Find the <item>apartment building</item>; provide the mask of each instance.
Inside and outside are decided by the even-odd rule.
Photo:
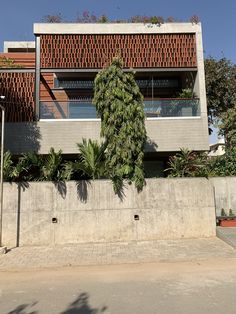
[[[110,63],[113,57],[119,54],[123,60],[124,71],[133,71],[137,82],[144,97],[144,107],[146,115],[146,125],[148,140],[146,147],[146,159],[154,162],[165,160],[168,155],[178,152],[180,148],[185,147],[197,151],[204,151],[209,149],[208,138],[208,128],[201,24],[183,23],[147,24],[50,24],[42,23],[34,25],[35,42],[4,42],[4,53],[0,53],[0,94],[6,96],[6,145],[13,153],[18,154],[30,150],[34,150],[41,154],[47,154],[50,148],[61,149],[68,157],[77,153],[76,143],[81,142],[82,138],[100,139],[100,120],[92,103],[94,79],[96,75],[102,68]],[[191,97],[184,98],[179,96],[184,89],[191,90]]]

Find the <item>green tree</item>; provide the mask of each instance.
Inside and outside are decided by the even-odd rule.
[[[232,108],[230,108],[221,114],[221,121],[219,124],[219,134],[224,136],[226,145],[226,149],[236,147],[236,101],[234,105]]]
[[[112,179],[114,184],[115,192],[118,192],[122,185],[123,179],[127,179],[129,183],[134,181],[137,189],[141,190],[145,184],[143,167],[144,147],[146,141],[145,118],[143,107],[143,97],[135,81],[133,73],[125,73],[122,69],[122,63],[119,58],[115,58],[110,66],[98,73],[95,79],[95,86],[93,103],[94,103],[98,112],[101,117],[101,135],[105,140],[106,145],[105,158],[106,165],[109,175]]]
[[[222,119],[222,115],[230,108],[232,108],[235,102],[236,98],[236,65],[231,62],[231,61],[224,58],[217,60],[213,58],[209,58],[205,60],[205,70],[206,86],[206,90],[208,110],[209,119],[212,124],[215,120],[217,122]]]
[[[218,156],[210,160],[210,167],[214,173],[215,176],[236,176],[236,148],[228,148],[225,153],[224,155]]]
[[[205,59],[206,84],[206,88],[208,111],[209,123],[214,125],[220,128],[220,134],[225,137],[227,147],[235,145],[236,139],[236,116],[235,111],[236,105],[236,65],[231,62],[231,61],[224,58],[217,60],[213,58]]]

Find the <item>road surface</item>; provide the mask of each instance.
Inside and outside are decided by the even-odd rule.
[[[99,266],[66,267],[55,269],[34,269],[29,271],[23,270],[12,272],[8,271],[0,272],[0,314],[7,314],[97,314],[101,313],[124,314],[193,314],[212,314],[236,314],[236,258],[223,258],[192,262],[159,263]]]

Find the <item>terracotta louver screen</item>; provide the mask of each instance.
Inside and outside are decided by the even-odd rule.
[[[57,35],[41,35],[41,68],[100,68],[109,63],[115,55],[119,55],[123,58],[125,68],[143,68],[192,67],[197,67],[196,56],[196,47],[195,34],[129,34],[109,35],[105,34],[93,35]]]
[[[15,53],[0,53],[0,66],[1,64],[1,58],[4,62],[5,57],[7,59],[10,59],[15,65],[19,65],[22,68],[35,68],[35,53],[17,53],[13,52]]]
[[[8,73],[0,73],[0,94],[6,96],[5,100],[6,102],[5,106],[6,110],[6,122],[28,122],[34,120],[34,101],[33,97],[34,87],[34,73]]]

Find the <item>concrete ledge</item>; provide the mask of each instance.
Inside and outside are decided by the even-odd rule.
[[[95,23],[34,23],[34,34],[38,35],[43,34],[146,34],[177,33],[194,33],[201,32],[201,23],[196,24],[190,23],[165,23],[160,25],[156,24],[146,23],[148,24],[140,23],[107,23],[103,24]]]

